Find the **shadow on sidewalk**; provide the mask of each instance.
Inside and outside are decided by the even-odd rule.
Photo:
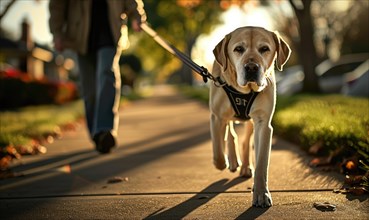
[[[185,201],[175,206],[164,211],[165,207],[158,210],[143,219],[182,219],[192,212],[216,197],[217,196],[222,193],[236,185],[248,180],[245,178],[238,177],[229,181],[226,179],[222,179],[213,183],[192,197]]]
[[[251,207],[246,210],[246,211],[236,218],[235,218],[236,220],[251,219],[255,219],[264,214],[269,208],[262,208],[251,206]]]
[[[119,147],[112,152],[112,158],[108,155],[100,155],[93,150],[87,150],[65,154],[19,166],[13,170],[21,174],[19,177],[1,180],[0,193],[5,194],[11,191],[15,192],[12,197],[28,197],[48,195],[61,194],[69,194],[74,191],[82,189],[87,186],[86,183],[93,185],[97,182],[106,181],[110,178],[124,172],[130,171],[153,161],[159,160],[169,155],[177,153],[195,147],[204,142],[210,139],[209,131],[203,122],[197,125],[192,127],[169,130],[153,138],[139,140],[126,146]],[[183,137],[179,138],[168,143],[155,143],[154,139],[162,139],[177,134],[183,134]],[[30,194],[15,196],[19,189],[26,190],[38,187],[39,191],[28,190]],[[69,166],[71,170],[68,172],[55,172],[60,168],[64,166]],[[65,178],[65,182],[62,186],[58,185],[53,187],[54,183],[60,181],[60,178]],[[130,149],[136,147],[140,150],[127,154],[126,150]],[[75,181],[84,179],[84,184],[78,185],[74,185]],[[152,145],[149,148],[139,146],[148,144]],[[46,186],[44,190],[42,186]]]
[[[96,152],[88,150],[83,150],[85,151],[81,151],[60,155],[61,156],[46,157],[45,159],[25,164],[21,164],[11,169],[15,173],[15,177],[28,177],[30,178],[37,175],[59,169],[60,168],[66,165],[70,166],[97,158],[99,156]]]
[[[160,135],[160,138],[165,138],[177,132],[185,135],[168,143],[154,143],[148,148],[145,147],[128,155],[123,146],[117,149],[111,155],[99,155],[94,151],[85,151],[75,152],[72,154],[62,155],[29,164],[19,169],[25,172],[29,174],[22,177],[1,180],[0,194],[3,199],[31,199],[54,198],[77,195],[88,194],[92,195],[90,186],[101,189],[101,182],[105,182],[110,178],[117,175],[145,165],[149,163],[197,146],[202,143],[209,140],[210,136],[208,129],[200,129],[193,133],[193,127],[185,129],[181,128],[172,130]],[[55,172],[55,168],[66,164],[72,165],[70,173]],[[132,143],[129,148],[139,144],[144,144],[144,140],[139,140],[136,144]],[[241,181],[237,181],[232,184],[226,184],[227,189]],[[22,210],[22,213],[26,213],[31,207]],[[211,191],[215,187],[210,187],[207,192]],[[42,201],[36,206],[43,206]],[[206,127],[200,123],[199,127]],[[215,186],[220,186],[223,184],[215,184]],[[152,141],[151,139],[146,141]]]

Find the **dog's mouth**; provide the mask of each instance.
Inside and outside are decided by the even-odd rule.
[[[259,80],[245,80],[242,86],[246,86],[248,85],[255,84],[255,85],[260,87],[264,85],[262,84],[264,84],[262,79],[257,79]]]
[[[263,90],[266,86],[266,80],[262,80],[261,82],[257,82],[253,81],[240,84],[239,85],[241,88],[252,91],[257,92],[259,92]]]
[[[237,82],[240,87],[248,90],[252,90],[256,92],[259,92],[264,89],[267,83],[263,73],[263,69],[259,64],[252,62],[245,64],[241,70],[241,74],[237,74]]]

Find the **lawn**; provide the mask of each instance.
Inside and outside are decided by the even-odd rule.
[[[25,107],[14,110],[2,111],[0,113],[0,146],[3,147],[9,145],[19,146],[28,144],[33,138],[41,138],[42,136],[60,133],[60,126],[66,125],[74,122],[84,114],[82,101],[78,100],[62,105],[45,105]]]
[[[276,132],[286,138],[296,142],[300,143],[303,148],[307,150],[312,146],[318,144],[325,148],[322,153],[328,153],[340,148],[345,148],[349,147],[355,149],[364,155],[369,155],[369,99],[361,98],[356,98],[339,95],[296,95],[291,97],[279,97],[277,102],[276,111],[274,116],[273,123]]]
[[[48,150],[40,144],[45,140],[52,141],[56,137],[60,135],[63,129],[70,128],[80,118],[84,115],[83,104],[81,100],[80,100],[61,105],[44,105],[32,106],[8,110],[4,110],[0,111],[0,179],[13,175],[11,173],[1,172],[7,170],[11,162],[15,158],[20,158],[21,155],[30,154],[44,153]]]
[[[78,119],[84,119],[84,110],[82,100],[77,100],[61,105],[40,105],[0,111],[0,170],[7,170],[13,158],[19,158],[24,154],[33,154],[42,153],[48,150],[41,145],[45,141],[52,141],[61,134],[63,130],[69,129],[73,129]],[[134,100],[142,98],[144,96],[135,92],[130,95],[121,98],[121,104]],[[2,177],[0,171],[0,178]]]

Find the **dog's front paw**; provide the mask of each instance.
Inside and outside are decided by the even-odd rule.
[[[214,166],[219,170],[225,170],[223,169],[227,168],[227,163],[225,157],[222,157],[218,158],[214,158],[213,161]]]
[[[252,168],[251,168],[248,166],[243,166],[242,164],[240,172],[240,176],[246,178],[251,178],[253,176],[253,172]]]
[[[258,191],[254,189],[253,196],[253,206],[257,207],[266,208],[272,206],[272,198],[270,193],[269,190],[266,190]]]
[[[235,159],[231,158],[233,159],[229,159],[229,170],[232,172],[236,172],[238,168],[240,165],[237,160],[238,159]]]

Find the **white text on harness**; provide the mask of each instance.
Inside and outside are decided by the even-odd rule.
[[[246,106],[248,101],[248,100],[236,97],[235,99],[236,105]]]

